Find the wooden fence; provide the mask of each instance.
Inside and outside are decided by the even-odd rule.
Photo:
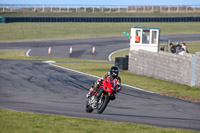
[[[59,12],[78,13],[83,13],[90,12],[94,13],[98,12],[107,13],[152,13],[156,12],[167,13],[181,13],[200,12],[200,5],[186,5],[168,6],[162,6],[164,5],[158,6],[115,6],[109,5],[111,6],[106,6],[96,5],[92,6],[72,5],[23,5],[17,4],[19,5],[9,4],[0,4],[0,12]]]

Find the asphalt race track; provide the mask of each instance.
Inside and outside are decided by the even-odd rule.
[[[75,72],[37,61],[4,60],[0,60],[0,108],[6,109],[23,111],[28,112],[47,113],[71,116],[76,117],[83,117],[90,118],[113,121],[130,122],[156,126],[162,127],[179,128],[198,130],[200,130],[200,104],[185,101],[135,89],[131,87],[123,86],[122,93],[118,94],[116,100],[110,102],[103,114],[100,115],[95,112],[91,113],[86,113],[84,109],[86,99],[85,95],[88,91],[90,86],[96,79],[95,77],[89,76]],[[129,47],[127,38],[121,37],[112,37],[110,38],[75,39],[44,41],[16,42],[8,43],[0,43],[0,49],[32,49],[30,56],[39,56],[42,50],[46,50],[42,56],[54,56],[52,50],[52,54],[48,55],[47,51],[49,44],[56,49],[64,48],[66,42],[70,42],[65,46],[72,46],[80,49],[73,51],[79,55],[73,55],[77,58],[98,59],[107,59],[110,52]],[[95,45],[96,47],[100,46],[102,50],[97,50],[93,58],[90,50],[84,50],[80,48],[83,45],[86,49],[86,45],[89,46]],[[58,49],[54,54],[62,56]],[[60,51],[68,57],[71,56],[63,51]],[[102,58],[100,52],[104,53]],[[187,41],[185,40],[175,40],[178,41]],[[34,52],[38,50],[41,50],[40,52]],[[82,51],[81,55],[80,53],[76,51]],[[200,38],[196,37],[196,41]],[[104,47],[107,47],[107,52]]]

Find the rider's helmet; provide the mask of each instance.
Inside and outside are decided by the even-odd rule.
[[[119,70],[116,66],[112,66],[110,69],[110,74],[113,78],[117,78],[118,76]]]

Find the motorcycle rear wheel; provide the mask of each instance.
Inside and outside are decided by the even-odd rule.
[[[101,103],[103,104],[99,105],[98,104],[97,113],[99,113],[99,114],[103,113],[103,112],[107,106],[108,102],[109,104],[110,98],[106,93],[105,96],[104,94],[101,100],[103,101]]]
[[[87,100],[86,107],[85,108],[86,112],[90,113],[94,110],[89,104]]]

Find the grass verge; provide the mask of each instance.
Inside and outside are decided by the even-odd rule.
[[[122,32],[127,31],[125,32],[129,32],[131,27],[134,26],[149,27],[153,27],[160,28],[163,35],[164,34],[181,34],[188,33],[186,34],[195,33],[200,33],[200,23],[196,22],[191,22],[193,23],[4,23],[0,23],[0,41],[11,41],[32,40],[43,40],[52,39],[75,38],[96,37],[121,36],[125,36]]]
[[[0,131],[3,133],[38,133],[36,132],[43,133],[103,133],[107,132],[112,133],[132,133],[130,132],[139,133],[197,133],[197,131],[178,129],[171,129],[154,127],[130,123],[115,122],[98,120],[83,118],[75,118],[64,116],[53,115],[47,114],[27,113],[23,112],[11,111],[1,110],[0,108]]]

